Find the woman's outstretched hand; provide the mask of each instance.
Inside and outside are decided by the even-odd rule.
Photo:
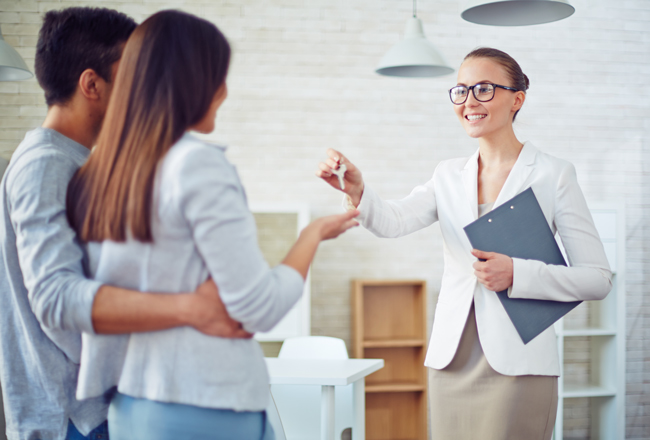
[[[364,187],[363,179],[360,170],[339,152],[330,148],[327,151],[328,158],[323,162],[319,163],[319,168],[316,172],[316,176],[322,179],[336,189],[340,190],[349,195],[354,206],[358,206],[360,202]],[[343,163],[347,169],[344,176],[344,189],[342,189],[339,183],[339,178],[331,171],[338,169]]]
[[[302,275],[303,279],[306,279],[309,268],[318,247],[321,241],[335,238],[347,230],[358,225],[358,222],[353,218],[360,214],[358,210],[351,210],[346,213],[319,218],[313,221],[302,230],[298,239],[285,258],[281,263],[294,269]]]
[[[487,261],[478,261],[473,264],[474,273],[480,283],[482,283],[489,291],[499,292],[508,289],[513,283],[513,261],[509,256],[492,252],[486,252],[473,249],[472,253],[475,257]]]
[[[359,215],[359,211],[355,210],[351,210],[344,213],[319,218],[313,221],[308,227],[313,227],[319,232],[320,240],[327,240],[335,238],[342,234],[344,232],[351,228],[360,225],[354,218]]]

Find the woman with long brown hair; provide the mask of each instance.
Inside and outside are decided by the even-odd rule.
[[[68,218],[82,240],[88,243],[89,271],[94,278],[123,287],[173,293],[189,292],[211,275],[230,314],[250,332],[270,330],[300,298],[306,273],[320,241],[335,237],[354,225],[355,212],[318,219],[305,228],[281,265],[270,270],[257,245],[254,220],[247,206],[245,194],[234,167],[227,161],[222,147],[204,143],[187,132],[192,130],[207,134],[213,130],[217,111],[227,95],[226,78],[231,51],[225,37],[212,23],[179,11],[162,11],[145,20],[134,32],[124,50],[113,93],[95,151],[71,181],[68,193]],[[260,346],[251,339],[225,339],[206,336],[189,327],[121,336],[84,334],[77,398],[81,399],[108,394],[113,395],[108,417],[112,440],[245,439],[273,439],[273,434],[264,414],[269,393],[267,372]]]

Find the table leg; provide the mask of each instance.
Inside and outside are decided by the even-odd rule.
[[[353,418],[354,416],[352,431],[352,440],[365,440],[365,378],[361,378],[353,383]]]
[[[335,440],[335,386],[326,386],[322,386],[321,407],[321,440]]]

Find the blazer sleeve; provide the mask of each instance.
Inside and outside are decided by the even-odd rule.
[[[567,164],[560,173],[557,190],[554,223],[567,254],[569,267],[550,265],[538,261],[513,258],[513,284],[509,292],[509,297],[571,302],[578,300],[602,300],[612,289],[612,275],[603,246],[596,229],[585,199],[577,181],[575,169],[572,164]]]
[[[407,197],[400,200],[382,200],[371,188],[366,185],[360,202],[357,208],[361,213],[356,219],[367,229],[378,237],[393,238],[404,236],[424,228],[438,221],[438,214],[434,188],[435,172],[433,177],[428,182],[413,189]],[[345,206],[349,208],[349,204],[344,200]]]

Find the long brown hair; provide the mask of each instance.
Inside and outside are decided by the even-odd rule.
[[[87,161],[73,177],[68,187],[67,202],[68,219],[83,241],[127,240],[127,227],[135,239],[145,242],[153,241],[151,225],[155,173],[160,160],[187,129],[201,120],[208,110],[216,93],[225,81],[230,58],[230,47],[222,33],[210,22],[180,11],[168,10],[154,14],[137,27],[126,44],[103,125],[95,149]]]
[[[500,50],[487,47],[480,47],[467,54],[464,60],[471,58],[486,58],[491,59],[501,65],[505,70],[511,81],[509,86],[517,89],[525,93],[528,89],[530,84],[528,77],[523,72],[517,61],[508,54]],[[519,111],[518,109],[513,116],[513,123]]]

